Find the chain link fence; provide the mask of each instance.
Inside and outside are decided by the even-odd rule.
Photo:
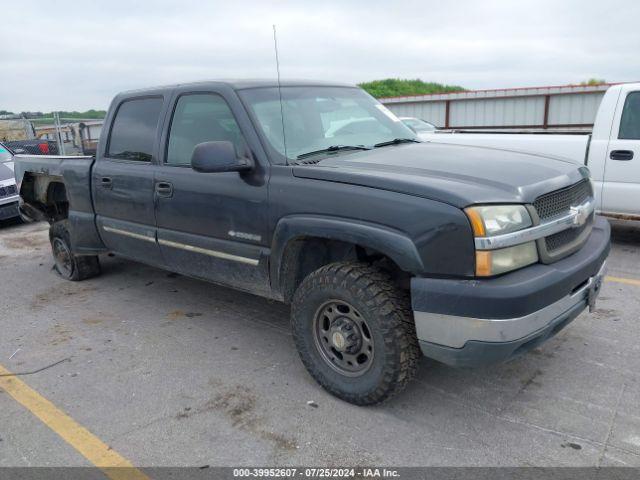
[[[0,141],[17,154],[48,155],[95,155],[98,141],[104,120],[89,119],[63,118],[55,111],[51,117],[41,117],[33,119],[23,118],[0,119]]]

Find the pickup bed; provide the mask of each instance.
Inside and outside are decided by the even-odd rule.
[[[306,369],[325,389],[343,399],[361,405],[379,403],[401,390],[416,372],[420,353],[453,366],[479,366],[508,360],[546,341],[596,300],[609,250],[609,223],[594,215],[594,192],[588,169],[568,161],[503,150],[417,142],[415,135],[382,105],[357,87],[323,83],[242,81],[198,83],[126,92],[116,96],[108,112],[95,160],[90,157],[15,156],[21,211],[26,218],[51,222],[50,235],[56,271],[68,280],[82,280],[100,273],[99,255],[109,253],[289,303],[294,340]]]
[[[522,151],[565,158],[589,167],[594,182],[597,212],[610,217],[625,220],[640,220],[640,83],[614,85],[609,88],[602,99],[591,134],[585,133],[558,134],[548,133],[506,133],[441,131],[421,133],[420,138],[426,141],[461,145],[480,146]]]

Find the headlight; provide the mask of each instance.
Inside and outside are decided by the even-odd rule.
[[[475,237],[489,237],[503,235],[525,229],[533,225],[532,220],[526,208],[521,205],[491,205],[489,206],[479,206],[467,208],[465,212],[470,220]],[[493,276],[523,267],[538,261],[538,255],[535,241],[500,249],[476,251],[476,276]]]
[[[532,220],[526,208],[522,205],[494,205],[492,206],[480,206],[467,208],[465,211],[471,222],[475,236],[479,237],[500,235],[517,231],[532,226]]]

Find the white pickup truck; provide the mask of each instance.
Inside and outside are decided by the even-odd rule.
[[[610,87],[605,94],[600,105],[591,134],[513,133],[503,133],[440,131],[419,134],[422,140],[439,143],[492,147],[567,158],[577,163],[586,164],[591,172],[596,194],[596,210],[602,215],[627,220],[640,220],[640,83],[617,85]]]

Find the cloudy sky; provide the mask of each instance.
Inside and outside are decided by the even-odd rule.
[[[4,2],[0,11],[0,110],[29,111],[104,109],[117,91],[154,85],[215,78],[275,78],[272,25],[277,24],[282,77],[356,82],[389,77],[413,78],[461,85],[469,89],[568,84],[595,77],[613,81],[640,81],[640,27],[640,2],[636,0],[434,1],[323,0],[273,1],[189,1],[40,1],[23,0]]]

